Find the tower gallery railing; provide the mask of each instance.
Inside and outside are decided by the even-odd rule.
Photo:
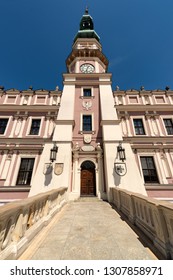
[[[54,190],[41,194],[22,200],[7,204],[7,205],[0,207],[0,259],[4,260],[7,259],[17,259],[25,250],[28,246],[30,242],[34,237],[43,227],[47,225],[52,218],[62,207],[66,202],[66,194],[67,188],[59,188],[61,189]]]
[[[121,212],[127,217],[130,222],[136,226],[150,239],[152,244],[159,250],[166,259],[173,259],[173,204],[159,201],[145,196],[116,188],[111,188],[113,203],[117,208]]]

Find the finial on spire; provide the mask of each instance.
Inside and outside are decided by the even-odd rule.
[[[88,6],[86,6],[85,13],[86,14],[88,14]]]

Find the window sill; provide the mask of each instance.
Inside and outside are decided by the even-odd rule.
[[[94,96],[80,96],[81,99],[94,99],[96,97]]]
[[[91,134],[93,135],[97,132],[95,131],[79,131],[79,134],[83,135],[84,134]]]

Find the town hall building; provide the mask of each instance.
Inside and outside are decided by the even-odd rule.
[[[118,87],[114,91],[111,86],[112,75],[108,70],[108,60],[102,51],[102,47],[99,36],[95,31],[93,20],[87,9],[82,17],[79,29],[73,42],[72,50],[66,60],[67,72],[63,74],[63,90],[56,89],[48,91],[43,89],[35,90],[31,87],[29,89],[20,91],[16,89],[6,90],[0,86],[0,200],[1,204],[39,194],[54,189],[64,187],[68,188],[68,200],[75,200],[82,196],[95,196],[101,199],[111,201],[111,195],[110,188],[116,187],[162,200],[173,201],[173,91],[167,87],[163,90],[146,90],[142,86],[139,91],[133,89],[122,91]]]

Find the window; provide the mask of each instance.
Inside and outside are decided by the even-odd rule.
[[[87,88],[83,89],[83,96],[86,97],[91,97],[91,88]]]
[[[164,119],[164,122],[166,129],[168,135],[173,135],[173,124],[172,119]]]
[[[32,135],[38,135],[39,134],[40,124],[41,120],[39,119],[33,119],[32,122],[30,132],[29,134]]]
[[[0,134],[4,134],[8,121],[8,118],[3,118],[5,119],[0,119]]]
[[[22,158],[21,161],[19,172],[16,185],[30,185],[32,174],[33,171],[34,161],[36,159],[32,158]]]
[[[90,115],[83,115],[83,131],[92,131],[92,116]]]
[[[159,183],[158,178],[154,162],[153,157],[140,157],[141,161],[142,169],[145,183]]]
[[[133,122],[134,122],[135,132],[136,135],[145,135],[145,133],[142,119],[134,119]]]

